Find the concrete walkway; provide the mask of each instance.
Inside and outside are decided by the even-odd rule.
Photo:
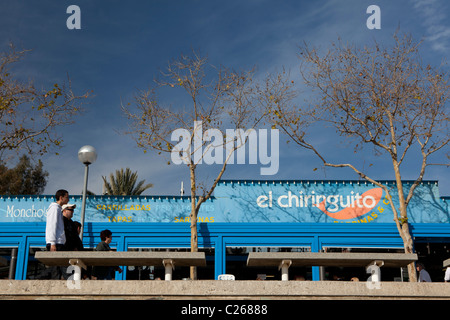
[[[314,281],[220,281],[209,280],[189,281],[136,281],[132,280],[122,281],[81,281],[79,289],[69,289],[65,280],[0,280],[0,299],[135,299],[156,299],[160,300],[183,299],[253,299],[257,300],[264,299],[369,299],[450,299],[450,283],[416,283],[382,282],[380,289],[369,289],[366,282]]]

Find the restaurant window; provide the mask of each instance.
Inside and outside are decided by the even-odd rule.
[[[430,277],[433,282],[444,282],[445,268],[443,268],[443,261],[450,258],[450,238],[436,238],[432,239],[426,238],[416,238],[415,245],[415,250],[418,256],[419,261],[425,266],[425,270],[430,274]]]
[[[365,267],[321,267],[321,280],[338,281],[366,281],[371,275],[367,273]],[[366,248],[360,247],[323,247],[323,252],[344,252],[367,253],[404,253],[403,248],[382,248],[370,247]],[[391,268],[383,267],[380,269],[381,273],[381,277],[382,281],[395,281],[399,282],[404,281],[408,281],[408,275],[407,268]]]
[[[27,269],[26,275],[26,279],[47,279],[46,274],[46,272],[48,268],[42,263],[36,259],[35,258],[35,253],[39,251],[46,251],[46,247],[30,247],[29,250]]]
[[[281,274],[277,267],[248,267],[247,262],[248,254],[251,252],[311,252],[310,247],[303,246],[299,247],[291,247],[265,246],[251,247],[231,246],[226,248],[226,273],[234,275],[236,280],[263,280],[267,281],[274,280],[281,280]],[[289,280],[312,280],[312,267],[299,267],[291,266],[289,269]]]
[[[0,279],[15,279],[15,273],[17,257],[17,247],[0,247]]]
[[[126,280],[164,280],[165,276],[165,269],[163,265],[157,266],[126,266]],[[214,279],[214,255],[215,251],[214,248],[199,248],[198,252],[205,252],[206,262],[206,267],[197,267],[197,276],[198,280]],[[190,252],[190,248],[176,248],[172,247],[168,248],[143,248],[145,247],[138,248],[134,247],[127,250],[130,252],[183,252]],[[173,271],[172,280],[190,280],[190,267],[177,267],[175,264],[175,268]]]

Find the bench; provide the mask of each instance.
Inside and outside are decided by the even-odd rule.
[[[47,266],[66,266],[70,265],[85,268],[88,266],[156,266],[162,264],[165,268],[165,280],[172,280],[172,270],[177,266],[206,266],[205,252],[126,252],[104,251],[58,251],[54,252],[46,251],[39,251],[35,253],[35,258]],[[75,268],[74,280],[80,280],[80,268]]]
[[[327,253],[321,252],[317,253],[309,252],[250,252],[247,261],[247,266],[265,266],[263,267],[277,266],[282,271],[282,281],[288,281],[288,268],[291,266],[322,266],[345,267],[368,267],[371,265],[390,267],[403,267],[418,260],[417,254],[389,253]]]

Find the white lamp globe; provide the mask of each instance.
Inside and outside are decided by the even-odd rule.
[[[78,152],[78,157],[81,162],[86,165],[89,165],[95,162],[97,158],[97,154],[95,148],[89,145],[88,145],[81,147]]]

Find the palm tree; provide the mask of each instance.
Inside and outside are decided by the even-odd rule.
[[[136,186],[137,177],[138,179],[137,172],[132,172],[129,168],[116,170],[115,175],[111,173],[110,176],[110,182],[106,181],[106,177],[102,176],[104,182],[104,186],[107,194],[112,195],[139,195],[147,189],[153,187],[153,183],[145,184],[145,180],[141,180]]]

